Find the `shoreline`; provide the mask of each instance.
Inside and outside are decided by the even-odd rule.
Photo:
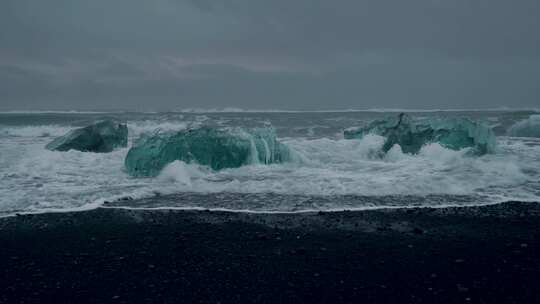
[[[254,214],[263,216],[266,215],[294,215],[328,213],[363,212],[370,211],[407,210],[455,209],[459,209],[480,208],[517,203],[530,204],[540,204],[540,202],[533,200],[507,200],[507,201],[476,204],[448,204],[429,206],[374,206],[354,208],[318,209],[307,209],[288,211],[273,211],[275,210],[264,211],[245,209],[233,209],[223,208],[201,207],[141,207],[121,205],[115,205],[116,202],[92,203],[79,207],[64,209],[45,209],[38,211],[21,211],[0,215],[0,221],[7,218],[26,216],[32,216],[52,214],[66,214],[84,212],[88,212],[100,209],[108,209],[130,211],[136,211],[161,212],[165,211],[178,212],[211,212],[229,214]]]
[[[508,202],[495,205],[471,207],[384,209],[357,211],[340,211],[286,214],[282,213],[240,213],[220,211],[150,210],[99,208],[86,211],[24,215],[0,218],[0,303],[74,302],[83,303],[174,303],[178,302],[265,303],[288,302],[325,303],[386,303],[390,302],[409,303],[534,303],[537,299],[536,284],[540,269],[540,203]]]

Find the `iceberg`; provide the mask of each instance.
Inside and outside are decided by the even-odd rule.
[[[105,153],[113,151],[117,147],[127,147],[128,130],[126,124],[121,124],[110,120],[106,120],[90,125],[86,127],[73,130],[64,135],[53,140],[53,141],[46,145],[46,148],[53,151],[63,151],[76,150],[86,152],[92,152]]]
[[[436,142],[449,149],[458,150],[465,148],[471,148],[473,153],[480,155],[486,154],[494,151],[496,143],[495,135],[491,129],[484,124],[464,118],[438,118],[422,120],[415,120],[402,112],[398,117],[394,117],[382,120],[376,120],[363,127],[355,128],[351,128],[344,131],[344,139],[361,139],[367,134],[374,134],[386,137],[386,140],[382,148],[383,152],[388,152],[394,145],[398,144],[404,153],[409,153],[413,154],[418,153],[425,144]]]
[[[274,128],[260,128],[247,131],[239,128],[226,128],[222,129],[206,127],[195,129],[184,130],[176,133],[162,133],[158,132],[151,135],[143,135],[129,151],[125,159],[125,167],[128,173],[133,176],[157,176],[166,165],[176,160],[180,160],[186,163],[196,163],[207,166],[215,170],[240,167],[249,164],[266,164],[281,163],[290,159],[290,152],[287,146],[277,141]]]
[[[508,131],[508,135],[512,136],[521,137],[533,137],[540,138],[540,115],[531,115],[528,119],[515,123]]]

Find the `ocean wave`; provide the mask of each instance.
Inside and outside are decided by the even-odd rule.
[[[61,136],[74,129],[81,126],[59,125],[45,125],[23,126],[0,126],[0,135],[18,137],[54,137]],[[129,137],[137,137],[146,133],[152,133],[158,130],[166,132],[172,132],[184,130],[188,127],[193,127],[202,124],[203,120],[199,119],[199,121],[184,122],[180,121],[163,121],[163,122],[151,120],[128,122]]]
[[[509,130],[508,129],[508,134],[512,136],[523,137],[531,137],[540,138],[540,115],[531,115],[530,117],[524,120],[518,122],[511,126]]]
[[[59,136],[63,135],[72,129],[68,126],[52,125],[38,125],[34,126],[22,126],[16,127],[8,126],[0,126],[0,135],[8,136],[21,137],[52,137]]]
[[[103,111],[90,111],[70,110],[10,110],[6,111],[0,111],[0,114],[100,114],[111,113],[115,113],[117,112]]]
[[[497,108],[443,108],[433,109],[411,108],[376,108],[356,109],[352,108],[346,109],[305,110],[279,109],[247,109],[231,107],[227,107],[225,108],[188,108],[175,110],[171,112],[188,113],[338,113],[357,112],[394,113],[398,112],[421,113],[452,112],[510,112],[523,111],[536,112],[540,113],[540,108],[531,107],[525,108],[495,107]]]
[[[213,113],[330,113],[353,112],[387,112],[391,113],[400,112],[428,113],[439,112],[519,112],[523,111],[540,113],[540,108],[536,107],[527,107],[517,108],[505,107],[483,108],[438,108],[434,109],[418,108],[352,108],[330,109],[317,110],[301,109],[252,109],[233,107],[225,107],[223,108],[192,108],[146,111],[118,110],[114,111],[107,110],[99,111],[67,110],[10,110],[0,111],[0,114],[120,114],[133,113],[152,114],[175,113],[192,113],[196,114]]]

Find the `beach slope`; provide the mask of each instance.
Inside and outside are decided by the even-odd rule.
[[[509,202],[493,206],[431,209],[391,209],[370,211],[293,214],[255,214],[200,211],[99,209],[83,212],[30,215],[23,215],[0,219],[0,303],[289,303],[293,302],[320,303],[539,303],[538,279],[540,275],[540,203]]]

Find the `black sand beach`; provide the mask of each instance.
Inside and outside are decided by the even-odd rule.
[[[540,204],[511,202],[494,206],[438,209],[405,209],[351,212],[269,215],[195,211],[154,211],[110,209],[99,209],[88,212],[28,215],[0,219],[0,303],[305,303],[540,303]]]

